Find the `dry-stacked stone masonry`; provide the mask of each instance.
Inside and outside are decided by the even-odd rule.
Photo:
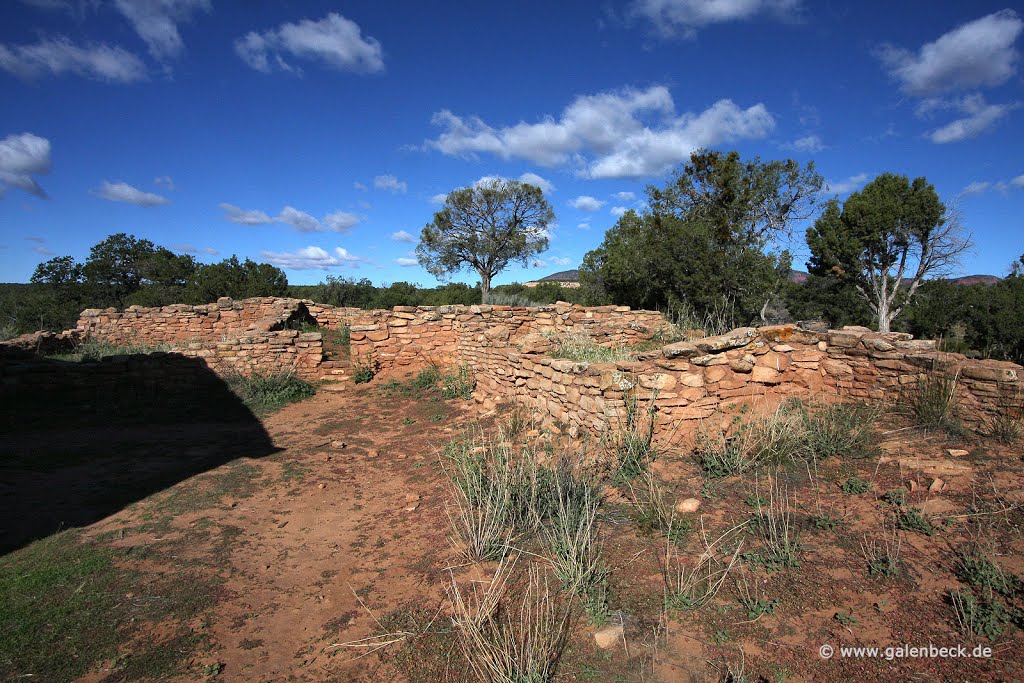
[[[334,307],[305,300],[266,297],[236,301],[224,298],[211,305],[85,310],[75,329],[58,335],[27,335],[4,345],[9,348],[42,349],[49,344],[64,345],[76,339],[94,338],[114,343],[169,347],[173,353],[200,359],[218,374],[293,371],[305,379],[345,380],[349,361],[326,359],[322,333],[299,331],[297,323],[317,323],[328,330],[350,327],[352,363],[372,365],[381,374],[414,371],[428,365],[469,365],[477,381],[476,397],[486,408],[508,399],[531,406],[576,431],[601,432],[622,419],[627,392],[655,402],[658,412],[657,432],[662,436],[739,402],[773,402],[793,393],[899,401],[911,385],[930,372],[945,372],[958,377],[958,400],[965,422],[980,428],[997,413],[1019,414],[1024,407],[1024,369],[1014,364],[939,352],[934,341],[916,340],[904,333],[879,333],[853,326],[838,330],[810,330],[791,325],[736,329],[724,335],[671,344],[638,355],[635,361],[610,364],[586,363],[549,357],[559,333],[584,333],[604,347],[632,346],[655,339],[667,324],[659,313],[614,306],[584,307],[563,303],[540,307],[476,306],[407,307],[373,311]],[[9,365],[3,374],[5,385],[32,380],[31,375],[15,375]]]

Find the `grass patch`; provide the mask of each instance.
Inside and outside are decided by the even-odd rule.
[[[630,361],[636,359],[636,350],[621,346],[608,347],[599,345],[588,333],[563,332],[565,333],[548,333],[543,335],[555,344],[555,348],[546,354],[551,357],[589,363],[615,363],[623,361]]]
[[[306,399],[316,394],[314,386],[291,373],[275,373],[273,374],[257,374],[246,376],[235,374],[228,377],[227,382],[232,391],[257,415],[264,415],[278,410],[288,404]]]
[[[440,379],[442,384],[441,389],[442,396],[448,399],[460,398],[466,400],[471,399],[474,390],[476,386],[476,381],[469,366],[465,364],[460,364],[457,369],[441,374]]]
[[[361,384],[370,382],[374,377],[376,373],[376,368],[375,364],[372,360],[366,362],[358,361],[354,361],[352,365],[352,381],[356,384]]]
[[[610,434],[609,445],[616,463],[615,482],[626,483],[648,470],[650,464],[658,455],[653,446],[653,436],[655,427],[657,407],[653,396],[646,408],[641,408],[639,401],[634,394],[627,394],[624,398],[626,411],[625,416],[619,427]]]
[[[201,645],[204,637],[190,632],[184,623],[211,606],[213,586],[188,574],[178,574],[168,580],[155,581],[117,566],[120,551],[81,541],[77,532],[68,531],[48,537],[0,559],[0,678],[7,680],[32,675],[33,680],[64,681],[75,679],[113,660],[117,676],[127,680],[164,679],[183,672],[186,659]],[[141,628],[170,619],[182,625],[168,641],[150,643]],[[160,600],[145,599],[150,595],[160,595]],[[136,633],[142,640],[132,643]],[[138,597],[125,598],[131,592]]]
[[[170,346],[166,344],[155,345],[135,344],[116,344],[92,338],[90,338],[78,344],[72,352],[61,354],[54,354],[47,357],[57,360],[69,362],[95,362],[107,357],[131,355],[143,355],[158,352],[167,352],[171,350]]]
[[[906,405],[911,418],[916,425],[928,431],[945,431],[954,435],[963,433],[963,428],[959,414],[957,399],[958,375],[950,375],[933,369],[920,377],[917,383],[908,390]]]
[[[854,476],[844,481],[840,488],[843,493],[849,495],[859,495],[867,492],[873,487],[870,481],[863,480],[858,477]]]

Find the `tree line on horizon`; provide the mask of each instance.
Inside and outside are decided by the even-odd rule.
[[[530,289],[520,284],[491,287],[492,279],[513,262],[524,263],[546,250],[554,213],[539,187],[501,178],[453,191],[421,233],[417,253],[420,264],[441,280],[466,268],[480,277],[476,287],[454,281],[427,289],[403,281],[380,287],[367,280],[328,276],[320,285],[289,286],[284,272],[271,265],[231,257],[215,264],[199,264],[192,258],[123,233],[110,236],[92,248],[84,264],[64,255],[38,265],[30,284],[0,288],[0,326],[6,333],[71,327],[82,308],[209,303],[219,297],[296,296],[338,306],[387,309],[393,306],[495,303],[526,305],[563,300],[592,305],[611,303],[666,311],[684,307],[698,318],[727,307],[735,324],[754,324],[799,319],[823,319],[833,326],[855,324],[943,339],[949,349],[1024,361],[1024,256],[1011,267],[1010,276],[993,285],[955,285],[944,280],[971,244],[954,205],[945,205],[927,179],[883,173],[844,200],[823,198],[823,180],[812,162],[743,160],[737,152],[696,151],[663,187],[647,187],[647,209],[623,213],[595,249],[587,253],[580,268],[580,289],[569,289],[548,281]],[[780,246],[802,220],[814,220],[804,236],[810,252],[805,283],[791,282],[792,254]]]

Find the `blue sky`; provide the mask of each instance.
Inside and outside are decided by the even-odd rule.
[[[523,281],[577,265],[624,209],[640,207],[647,184],[661,185],[694,148],[738,149],[745,157],[813,159],[835,194],[844,195],[883,171],[926,176],[946,200],[956,200],[976,244],[960,272],[1005,274],[1008,263],[1024,251],[1024,80],[1019,51],[1024,22],[1005,2],[814,2],[794,0],[642,0],[602,3],[338,2],[247,0],[5,0],[0,12],[0,281],[27,281],[36,265],[55,254],[86,258],[89,246],[115,232],[128,232],[210,262],[234,254],[281,265],[295,284],[315,283],[328,275],[436,284],[412,259],[416,238],[446,192],[492,175],[542,183],[557,216],[550,249],[534,267],[508,269],[495,283]],[[793,245],[801,268],[806,256],[800,225]]]

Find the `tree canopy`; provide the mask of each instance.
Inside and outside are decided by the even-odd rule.
[[[925,278],[947,274],[971,243],[960,234],[961,227],[957,219],[940,200],[933,186],[922,176],[911,181],[905,176],[884,172],[858,192],[852,193],[841,207],[837,199],[830,201],[824,212],[807,232],[806,239],[812,254],[807,267],[815,276],[831,278],[835,283],[852,287],[869,306],[880,331],[889,331],[893,320],[904,310]]]
[[[545,199],[540,188],[513,180],[493,179],[474,186],[458,189],[448,194],[444,206],[423,229],[416,251],[419,262],[428,272],[442,279],[467,267],[475,270],[480,277],[482,300],[487,303],[492,279],[514,261],[528,265],[529,258],[546,250],[548,246],[547,226],[555,219],[553,209]]]

